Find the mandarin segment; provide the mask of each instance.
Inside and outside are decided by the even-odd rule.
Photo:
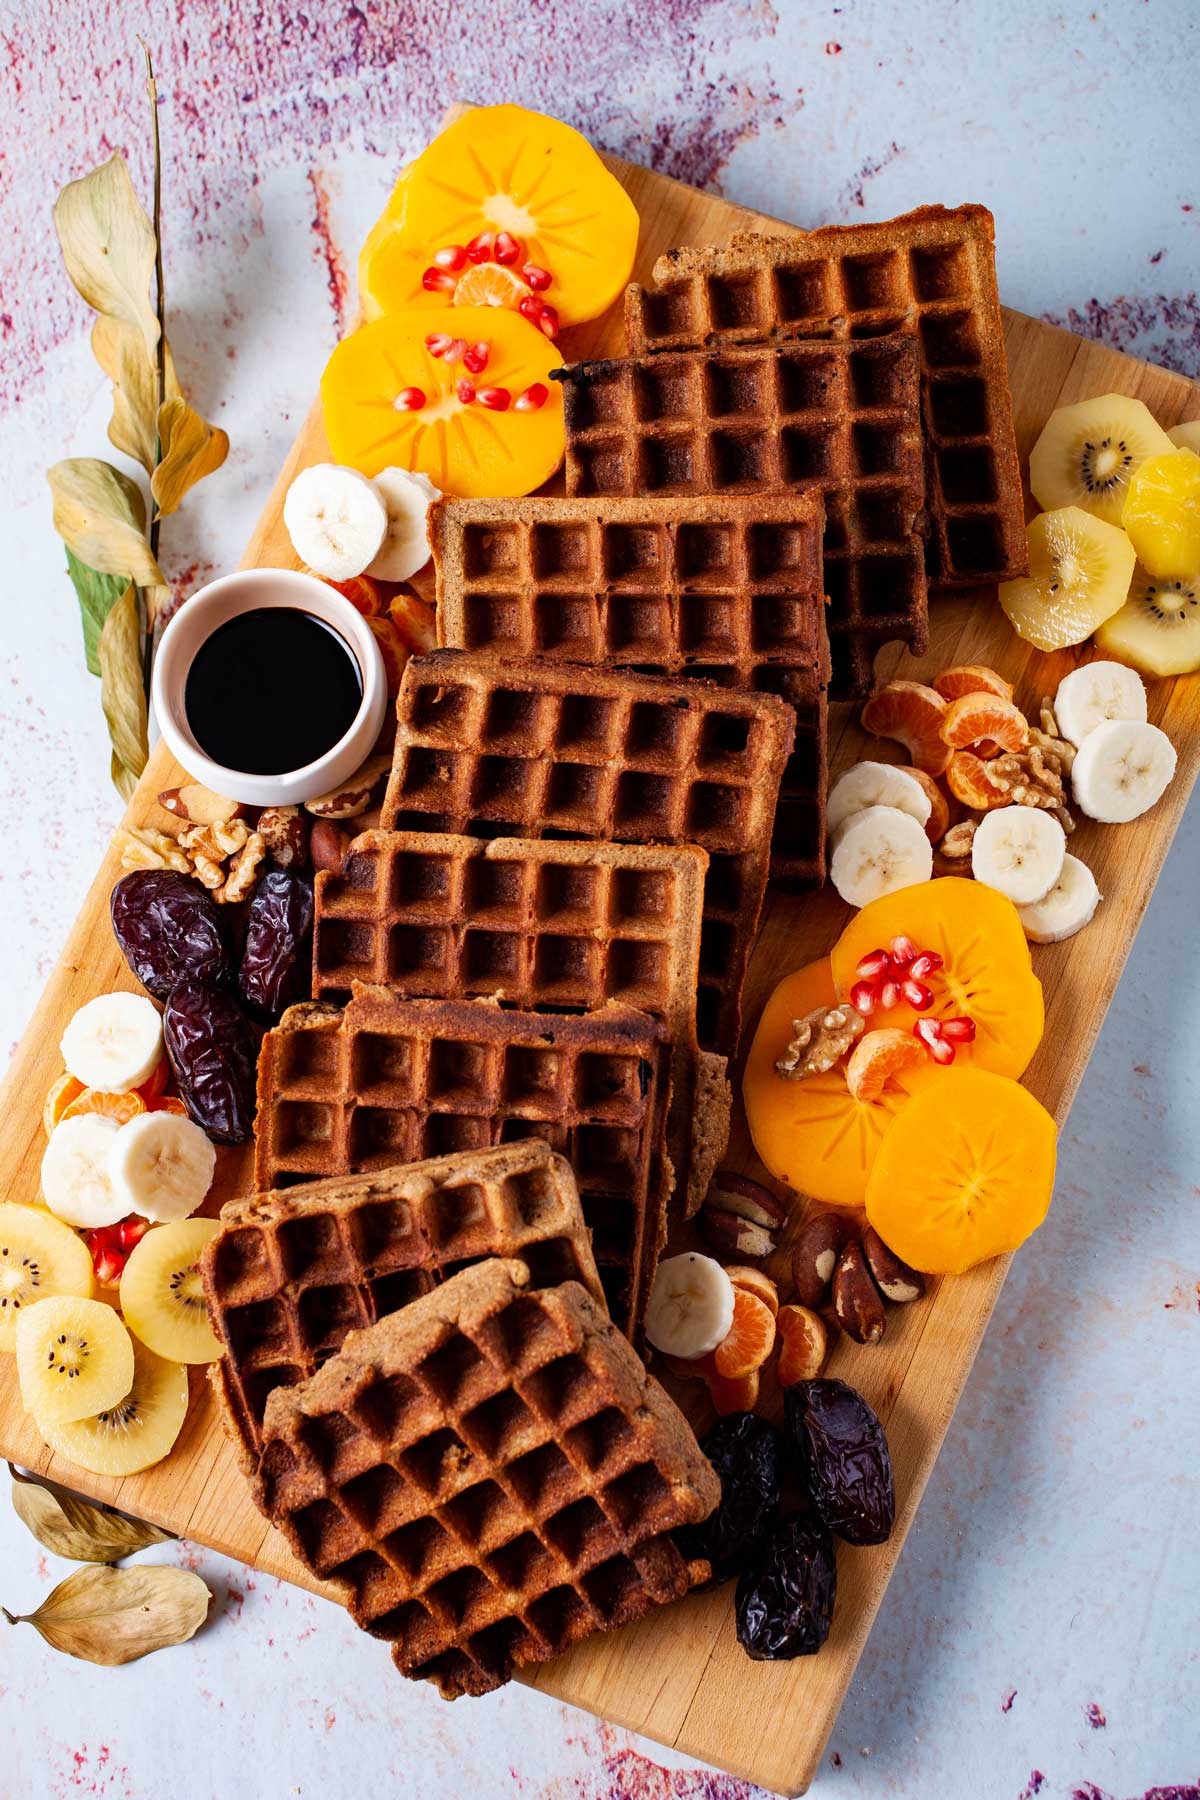
[[[953,798],[972,810],[984,812],[1012,803],[1010,793],[988,780],[986,761],[972,750],[955,750],[944,775]]]
[[[726,1336],[713,1352],[713,1365],[716,1375],[725,1380],[740,1380],[757,1370],[766,1362],[774,1345],[776,1329],[775,1316],[766,1303],[743,1286],[736,1286],[735,1291],[733,1322]]]
[[[962,664],[952,666],[940,672],[933,681],[933,688],[949,702],[968,694],[989,693],[999,698],[1012,701],[1014,686],[996,671],[985,665]]]
[[[994,1256],[1017,1249],[1044,1220],[1053,1192],[1057,1135],[1053,1118],[1016,1080],[984,1069],[955,1065],[916,1095],[888,1129],[874,1163],[867,1186],[867,1218],[887,1246],[914,1269],[931,1274],[958,1274]]]
[[[49,1138],[60,1121],[66,1108],[85,1091],[84,1084],[68,1073],[63,1072],[51,1086],[47,1093],[43,1108],[43,1125],[46,1137]]]
[[[1029,727],[1025,716],[1015,704],[984,691],[960,696],[950,702],[941,724],[941,739],[954,750],[965,749],[989,741],[1000,748],[1015,752],[1025,747],[1029,740]]]
[[[938,782],[929,774],[910,765],[902,771],[912,776],[922,788],[930,802],[930,814],[924,828],[931,842],[936,845],[940,842],[950,825],[950,808],[946,796]]]
[[[873,1102],[880,1098],[888,1082],[903,1074],[927,1066],[927,1054],[919,1039],[909,1032],[890,1027],[883,1027],[866,1033],[855,1046],[846,1064],[846,1084],[853,1098],[863,1102]]]
[[[150,1109],[141,1092],[136,1090],[125,1093],[112,1093],[92,1088],[83,1088],[62,1111],[60,1121],[94,1113],[122,1125]]]
[[[951,753],[941,736],[941,728],[948,702],[934,688],[909,680],[893,680],[875,692],[863,706],[860,721],[864,729],[873,735],[893,739],[905,746],[913,765],[934,777],[947,768]]]

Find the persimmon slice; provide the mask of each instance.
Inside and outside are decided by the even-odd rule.
[[[919,1017],[939,1019],[968,1018],[976,1025],[975,1040],[956,1044],[958,1062],[1015,1077],[1023,1073],[1043,1035],[1044,1011],[1041,983],[1033,973],[1030,952],[1016,907],[1006,897],[980,883],[957,877],[941,877],[888,895],[859,911],[833,949],[831,963],[837,994],[847,997],[857,977],[857,965],[874,949],[900,935],[943,958],[942,967],[927,980],[934,996],[931,1006],[919,1014],[904,1000],[886,1014],[887,1026],[910,1033]],[[931,1070],[931,1076],[902,1077],[907,1087],[940,1080],[945,1070]],[[890,1098],[886,1089],[880,1105]]]
[[[1026,746],[1029,740],[1029,726],[1024,714],[1011,702],[987,693],[980,692],[961,696],[950,703],[941,723],[941,737],[953,750],[964,749],[988,739],[1008,751],[1018,751]]]
[[[929,1274],[958,1274],[995,1256],[1018,1248],[1044,1220],[1052,1197],[1056,1156],[1056,1128],[1052,1116],[1015,1080],[983,1069],[954,1065],[912,1098],[885,1133],[867,1182],[867,1218],[889,1248],[912,1267]]]
[[[906,1072],[924,1067],[929,1059],[920,1041],[911,1033],[891,1027],[884,1027],[864,1034],[855,1046],[846,1064],[846,1083],[852,1097],[860,1101],[869,1102],[879,1100],[888,1082]]]
[[[832,1005],[837,997],[828,957],[791,973],[779,984],[767,1002],[749,1052],[743,1078],[743,1095],[750,1132],[756,1151],[771,1174],[799,1192],[836,1207],[853,1208],[864,1205],[867,1175],[884,1132],[908,1096],[901,1086],[884,1091],[874,1104],[854,1100],[841,1067],[794,1082],[777,1074],[774,1064],[792,1036],[792,1022],[821,1005]],[[902,1083],[929,1078],[920,1072],[898,1078]]]
[[[965,695],[984,692],[1011,702],[1013,695],[1013,686],[993,669],[984,665],[953,665],[934,678],[933,687],[949,702]]]
[[[989,781],[986,762],[974,750],[953,751],[945,778],[953,798],[974,811],[988,811],[1011,803],[1011,793]]]
[[[763,1301],[743,1287],[736,1287],[732,1325],[726,1336],[714,1351],[714,1366],[716,1374],[726,1380],[740,1380],[761,1367],[766,1361],[774,1345],[776,1328],[774,1315]]]
[[[354,331],[336,347],[320,383],[326,428],[332,458],[372,477],[390,465],[425,473],[444,494],[479,497],[520,496],[540,486],[558,467],[564,447],[561,387],[548,378],[563,358],[543,333],[518,314],[503,308],[466,307],[443,314],[446,330],[469,343],[487,342],[486,387],[505,390],[513,403],[494,411],[470,396],[476,386],[461,364],[434,356],[427,345],[428,313],[394,312]],[[546,391],[538,408],[523,411],[514,402],[534,384]]]
[[[894,680],[877,690],[864,705],[860,717],[863,728],[873,735],[893,739],[905,746],[913,766],[933,776],[941,774],[947,767],[951,753],[941,736],[941,728],[948,704],[935,689],[914,681]]]

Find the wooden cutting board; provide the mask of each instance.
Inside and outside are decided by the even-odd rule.
[[[832,1634],[819,1656],[789,1663],[757,1664],[744,1656],[734,1634],[732,1586],[692,1598],[624,1630],[596,1638],[534,1674],[531,1685],[771,1789],[800,1794],[813,1776],[1007,1271],[1007,1258],[938,1285],[923,1303],[890,1311],[885,1339],[874,1349],[838,1342],[829,1369],[863,1391],[886,1423],[897,1480],[898,1518],[887,1546],[840,1550],[838,1604]],[[1066,944],[1034,950],[1047,1001],[1047,1033],[1026,1080],[1062,1124],[1186,802],[1200,759],[1200,682],[1184,678],[1151,686],[1148,712],[1178,746],[1179,770],[1163,801],[1145,818],[1123,828],[1081,824],[1071,845],[1093,868],[1105,900],[1093,924]],[[192,1407],[176,1449],[159,1467],[120,1482],[92,1477],[50,1455],[23,1413],[12,1361],[0,1358],[0,1455],[301,1586],[316,1587],[252,1507],[200,1371],[194,1371]],[[120,867],[113,851],[101,867],[3,1087],[0,1193],[30,1202],[37,1197],[43,1095],[61,1068],[58,1043],[71,1012],[100,991],[136,987],[111,937],[107,901]],[[1114,389],[1142,398],[1165,426],[1200,414],[1200,386],[1012,312],[1004,319],[1021,460],[1058,404]],[[934,603],[930,653],[921,660],[890,650],[879,658],[878,674],[928,677],[953,662],[991,663],[1017,685],[1017,702],[1032,708],[1080,658],[1039,656],[1012,634],[990,591]],[[655,257],[671,245],[723,242],[733,230],[777,223],[618,159],[606,159],[633,197],[643,221],[637,275],[646,280]],[[770,894],[747,983],[745,1011],[749,1030],[777,977],[829,949],[850,914],[834,893],[808,897]],[[245,565],[297,566],[281,517],[284,492],[299,467],[328,457],[317,405],[301,430],[247,549]],[[160,744],[129,807],[129,823],[166,822],[153,798],[182,775]],[[604,320],[563,335],[567,358],[624,349],[619,308]],[[831,708],[831,758],[835,772],[878,743],[863,736],[845,705]],[[208,1212],[249,1185],[248,1156],[224,1151]],[[738,1115],[728,1164],[762,1175]],[[380,1645],[379,1681],[397,1680]],[[695,1408],[695,1386],[681,1400]]]

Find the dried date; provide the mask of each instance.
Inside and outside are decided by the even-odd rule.
[[[884,1429],[873,1409],[858,1392],[840,1380],[826,1378],[800,1383],[788,1389],[785,1396],[786,1426],[798,1449],[806,1487],[818,1514],[833,1533],[850,1543],[861,1545],[881,1543],[889,1537],[894,1523],[895,1505],[893,1473]]]
[[[801,1516],[779,1521],[765,1541],[755,1546],[754,1559],[738,1579],[735,1607],[737,1636],[744,1650],[754,1660],[786,1660],[818,1652],[829,1634],[836,1599],[837,1573],[834,1545],[829,1530],[817,1517]]]
[[[274,1021],[291,1001],[308,994],[313,920],[313,891],[309,881],[283,870],[268,873],[260,879],[251,902],[238,981],[239,992],[245,1005],[257,1016]]]
[[[709,1518],[676,1534],[685,1556],[705,1559],[711,1564],[713,1581],[724,1582],[739,1573],[779,1511],[785,1444],[779,1432],[768,1422],[747,1411],[725,1417],[702,1439],[701,1448],[721,1480],[721,1500]]]
[[[189,1115],[216,1142],[231,1143],[246,1141],[252,1133],[256,1104],[257,1034],[228,993],[206,981],[186,980],[174,988],[167,1000],[164,1015],[164,1040],[173,1073]]]
[[[207,890],[192,877],[169,869],[135,870],[118,881],[111,894],[110,913],[116,940],[132,971],[151,994],[163,1001],[182,980],[193,978],[221,987],[231,982],[232,966],[218,911]]]

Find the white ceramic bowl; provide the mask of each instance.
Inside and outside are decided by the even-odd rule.
[[[164,632],[155,657],[152,681],[152,702],[162,736],[175,757],[193,779],[240,803],[260,806],[298,804],[332,790],[355,771],[372,752],[383,724],[388,699],[382,655],[364,618],[340,593],[314,576],[291,570],[260,568],[225,575],[198,590],[181,607]],[[325,755],[302,768],[276,775],[264,775],[225,768],[205,755],[189,728],[184,703],[187,674],[198,649],[219,626],[238,614],[254,609],[290,607],[308,612],[335,629],[357,660],[362,684],[362,702],[348,731]]]

